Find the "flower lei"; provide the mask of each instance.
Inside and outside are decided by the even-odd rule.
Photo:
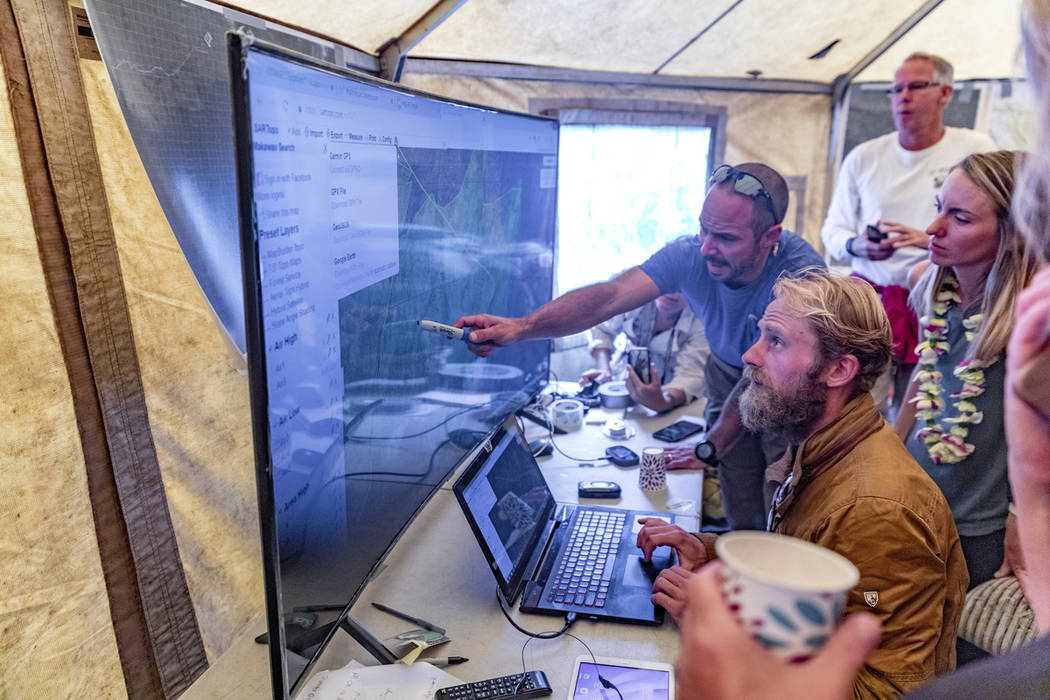
[[[965,360],[959,363],[952,373],[963,382],[962,389],[950,395],[959,414],[953,418],[945,418],[943,422],[952,424],[946,433],[938,421],[945,404],[943,398],[942,373],[936,370],[937,359],[951,348],[947,340],[948,322],[946,316],[951,305],[960,303],[957,279],[947,272],[935,295],[931,310],[932,317],[924,317],[922,321],[924,340],[915,349],[919,356],[918,393],[912,401],[917,407],[916,417],[925,421],[925,426],[917,432],[917,437],[923,440],[933,463],[959,463],[974,452],[975,446],[966,442],[969,425],[981,423],[983,415],[971,400],[982,394],[986,389],[983,368]],[[972,342],[975,330],[981,322],[981,314],[975,314],[963,320],[966,341]]]

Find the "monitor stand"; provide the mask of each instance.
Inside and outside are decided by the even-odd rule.
[[[347,613],[333,621],[315,628],[307,629],[295,624],[286,624],[286,649],[305,658],[311,657],[307,650],[323,642],[333,627],[339,626],[382,664],[391,664],[397,662],[397,657],[364,627]],[[256,643],[265,644],[269,641],[268,633],[264,633],[255,638]]]

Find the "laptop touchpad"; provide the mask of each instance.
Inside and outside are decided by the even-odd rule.
[[[654,551],[650,562],[644,561],[640,555],[629,555],[621,582],[626,586],[651,588],[660,571],[673,565],[673,560],[671,554],[672,550],[668,547],[659,547]]]

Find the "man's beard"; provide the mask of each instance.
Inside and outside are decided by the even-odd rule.
[[[744,388],[739,399],[739,408],[743,424],[748,430],[765,432],[790,444],[798,444],[810,434],[823,414],[827,403],[827,386],[817,380],[821,367],[814,367],[796,384],[783,391],[775,390],[762,375],[758,375],[759,385],[753,382],[754,370],[749,366],[744,368]]]
[[[737,263],[733,262],[726,258],[722,258],[711,256],[702,256],[705,263],[711,262],[728,267],[728,271],[721,283],[731,287],[740,285],[739,279],[751,273],[758,265],[758,258],[762,255],[757,241],[749,258],[741,262]]]

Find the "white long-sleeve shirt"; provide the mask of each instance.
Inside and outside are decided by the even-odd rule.
[[[900,248],[887,260],[875,261],[849,255],[845,242],[878,221],[890,221],[925,230],[935,217],[935,198],[950,168],[972,153],[996,150],[996,145],[987,135],[969,129],[946,127],[945,135],[934,145],[919,151],[908,151],[900,145],[897,132],[889,133],[859,145],[848,154],[842,163],[826,220],[821,231],[821,238],[830,256],[841,261],[849,261],[853,271],[878,284],[908,287],[907,276],[913,265],[927,257],[927,250],[915,247]]]

